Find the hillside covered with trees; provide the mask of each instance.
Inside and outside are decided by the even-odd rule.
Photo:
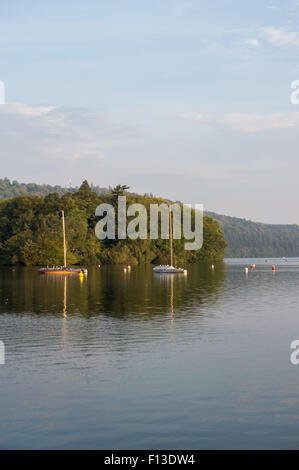
[[[211,212],[206,212],[205,215],[211,217],[219,222],[225,239],[227,244],[227,248],[225,252],[225,257],[258,257],[299,256],[299,225],[262,224],[239,218],[221,215]],[[59,186],[19,183],[5,178],[0,180],[0,200],[10,199],[19,196],[38,196],[42,198],[51,194],[56,193],[55,198],[70,195],[75,196],[79,188],[73,187],[66,188]],[[112,193],[112,187],[104,188],[97,186],[91,186],[92,192],[99,196],[105,195],[109,198]],[[139,196],[130,193],[130,197],[140,200],[144,200],[144,196]],[[7,242],[6,235],[1,234],[1,240],[3,239]],[[146,195],[150,199],[154,199],[152,195]],[[48,199],[43,203],[48,204]],[[55,221],[59,224],[59,218]],[[5,203],[4,206],[9,205],[9,203]],[[77,200],[78,196],[74,198]]]
[[[205,213],[215,219],[220,223],[227,245],[225,256],[230,257],[299,257],[299,225],[292,225],[265,224],[239,218],[221,215],[210,212]]]
[[[95,226],[99,219],[95,214],[95,210],[98,205],[104,203],[112,204],[117,210],[118,196],[129,188],[119,185],[110,192],[104,195],[99,195],[94,192],[85,180],[77,192],[64,194],[52,193],[44,197],[26,195],[0,201],[0,264],[5,265],[63,265],[63,251],[60,212],[64,209],[65,215],[67,242],[67,258],[68,264],[83,264],[94,263],[107,264],[128,263],[132,264],[141,263],[169,263],[169,240],[159,239],[155,240],[129,239],[122,240],[114,239],[98,240],[95,235]],[[204,220],[204,245],[200,250],[194,251],[184,250],[184,239],[173,241],[174,259],[177,264],[205,261],[219,260],[223,258],[226,245],[219,223],[211,217],[206,216]],[[141,203],[146,207],[149,216],[149,207],[151,203],[162,204],[162,199],[126,193],[128,206],[134,203]]]
[[[61,196],[68,193],[74,193],[78,191],[79,187],[62,187],[58,185],[53,186],[44,184],[28,183],[20,183],[16,181],[11,181],[7,178],[0,179],[0,200],[9,199],[14,197],[26,195],[31,196],[45,196],[52,193],[56,193]],[[91,186],[92,190],[99,195],[106,194],[110,192],[111,188],[104,188],[97,186]]]

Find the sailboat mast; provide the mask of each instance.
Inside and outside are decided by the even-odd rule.
[[[171,206],[169,206],[169,221],[170,227],[169,231],[170,235],[170,250],[171,264],[169,265],[173,266],[173,256],[172,239],[172,223],[171,210]]]
[[[61,211],[62,215],[62,223],[63,237],[63,241],[64,257],[64,267],[66,267],[66,246],[65,229],[65,225],[64,212],[63,210]]]

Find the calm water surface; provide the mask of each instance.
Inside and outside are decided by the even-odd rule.
[[[190,266],[187,275],[154,275],[150,266],[137,266],[126,272],[120,266],[106,266],[90,269],[87,277],[82,281],[76,276],[41,276],[32,268],[0,269],[0,338],[6,346],[6,364],[0,366],[0,447],[8,449],[88,448],[121,449],[202,449],[299,448],[299,367],[290,364],[290,342],[299,338],[299,259],[279,260],[255,260],[256,268],[246,276],[244,269],[252,260],[232,260],[216,265],[213,272],[209,266]],[[270,269],[274,263],[278,265],[275,273]]]

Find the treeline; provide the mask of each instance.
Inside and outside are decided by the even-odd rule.
[[[98,240],[95,235],[95,226],[99,219],[95,214],[96,207],[102,203],[108,203],[113,205],[117,211],[118,196],[128,188],[124,186],[118,186],[110,192],[104,195],[97,195],[85,181],[77,192],[60,195],[56,192],[43,197],[39,196],[20,196],[12,199],[0,201],[0,265],[41,265],[50,266],[63,264],[63,254],[60,212],[64,209],[65,215],[67,242],[67,256],[68,264],[87,264],[91,263],[110,264],[127,263],[131,264],[144,263],[155,263],[160,264],[169,263],[169,240],[133,240],[129,239],[123,240]],[[201,261],[219,260],[223,258],[226,245],[219,223],[211,217],[204,217],[204,245],[199,251],[188,251],[184,249],[184,240],[173,240],[174,259],[177,264],[194,263]],[[134,203],[141,203],[147,208],[148,216],[150,204],[166,202],[161,199],[126,193],[128,206]]]
[[[60,196],[64,195],[68,193],[74,193],[78,191],[79,187],[62,187],[58,185],[53,186],[44,184],[28,183],[20,183],[16,181],[11,181],[7,178],[2,178],[4,179],[0,179],[0,200],[9,199],[14,197],[26,195],[31,196],[39,196],[43,197],[47,195],[52,193],[56,193]],[[97,186],[91,186],[92,190],[99,195],[106,194],[111,192],[111,188],[104,188]]]
[[[230,257],[258,257],[299,256],[299,225],[282,225],[258,223],[239,218],[226,216],[207,211],[206,215],[211,217],[219,222],[227,245],[225,256]],[[0,201],[13,198],[19,196],[38,196],[42,198],[51,194],[56,194],[56,196],[51,196],[49,199],[66,196],[73,196],[77,202],[79,189],[80,188],[74,187],[65,188],[60,186],[42,185],[31,183],[26,184],[4,178],[0,180]],[[90,190],[97,196],[104,196],[110,199],[113,191],[112,187],[104,188],[97,186],[91,186]],[[86,253],[78,255],[78,250],[74,249],[75,256],[70,255],[71,259],[88,260],[99,256],[102,260],[106,246],[101,255],[90,254]],[[127,193],[128,198],[131,197],[133,201],[148,200],[162,201],[160,199],[154,198],[152,194],[145,195],[145,197]],[[6,234],[1,233],[1,243],[7,244],[9,239]],[[60,223],[55,210],[53,213],[54,217],[53,224]],[[32,229],[36,237],[38,228],[35,224]],[[0,263],[6,262],[4,258],[7,260],[7,255],[1,256]],[[89,221],[88,230],[88,234],[92,233],[92,226]],[[70,211],[68,216],[70,225],[73,216]],[[113,254],[112,259],[118,259],[120,254],[116,256]],[[59,203],[60,208],[68,198]],[[109,253],[115,253],[115,249],[110,249]],[[105,262],[109,259],[107,252],[105,258]],[[107,202],[104,197],[98,204],[102,202]],[[20,255],[15,254],[16,258],[21,259]],[[0,207],[7,207],[8,202]],[[25,204],[24,199],[18,203]],[[47,199],[42,204],[47,205]],[[99,250],[99,240],[96,246]],[[58,259],[56,255],[50,258]],[[43,257],[38,257],[37,260],[44,259]],[[211,256],[217,258],[218,255]],[[137,256],[138,261],[141,256]],[[16,204],[12,201],[12,205]],[[0,229],[2,233],[2,225]]]
[[[299,226],[295,225],[263,224],[239,218],[225,216],[209,212],[208,214],[219,221],[226,241],[228,245],[225,254],[226,257],[299,257]]]

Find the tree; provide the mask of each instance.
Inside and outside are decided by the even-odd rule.
[[[108,263],[124,263],[131,264],[156,262],[158,264],[169,262],[169,240],[163,239],[112,239],[98,240],[95,235],[95,229],[98,219],[95,215],[95,209],[99,204],[106,203],[117,205],[117,198],[110,195],[98,195],[90,189],[89,184],[85,180],[76,194],[69,193],[62,196],[56,193],[50,194],[45,197],[33,196],[19,196],[13,199],[0,201],[0,265],[22,264],[27,265],[61,265],[63,258],[63,249],[60,211],[64,209],[65,215],[67,254],[67,264]],[[226,244],[219,223],[211,217],[204,217],[204,243],[202,249],[195,251],[185,251],[184,246],[184,240],[174,240],[173,247],[175,259],[178,265],[185,263],[197,263],[201,261],[222,259]],[[149,227],[150,209],[151,204],[159,204],[167,201],[157,198],[151,198],[135,194],[126,193],[128,206],[134,203],[144,204],[147,210]],[[119,185],[115,189],[115,194],[120,195],[129,188],[125,185]],[[194,221],[194,210],[192,217]]]
[[[88,195],[90,195],[92,192],[92,190],[87,180],[84,180],[81,185],[77,193],[78,194],[83,196]]]
[[[119,184],[113,188],[112,191],[112,195],[115,197],[122,196],[130,187],[126,185],[121,185]]]

